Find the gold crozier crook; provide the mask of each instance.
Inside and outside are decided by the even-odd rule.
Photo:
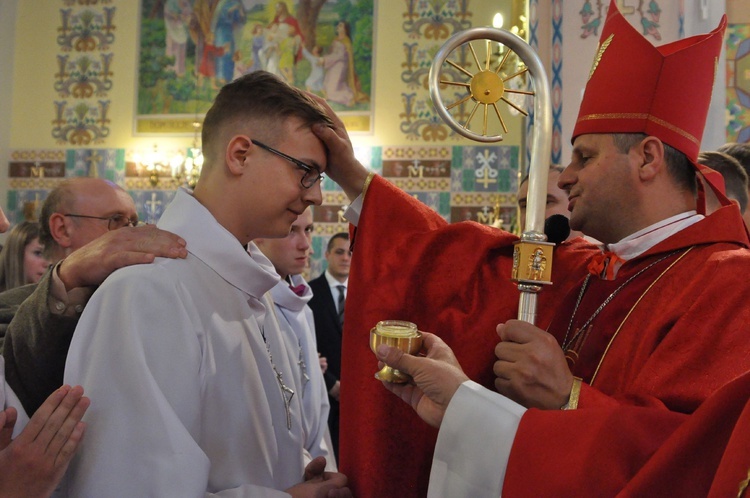
[[[533,324],[536,317],[537,294],[544,285],[551,284],[552,254],[553,244],[548,242],[544,232],[544,222],[552,133],[552,114],[548,79],[542,63],[535,51],[520,37],[506,30],[484,27],[478,27],[456,33],[441,47],[435,56],[429,74],[429,88],[434,107],[445,123],[458,133],[474,141],[489,143],[502,141],[502,135],[487,135],[487,123],[490,116],[496,115],[503,129],[507,134],[507,128],[498,108],[498,102],[502,101],[522,113],[527,113],[507,99],[507,93],[519,93],[534,96],[534,122],[529,172],[528,195],[525,230],[514,248],[512,280],[517,283],[520,294],[518,318]],[[449,60],[448,56],[463,43],[468,43],[478,71],[473,73]],[[440,91],[440,84],[467,88],[468,95],[447,106],[443,103]],[[500,76],[499,72],[513,50],[527,67],[505,79]],[[506,82],[527,70],[533,82],[533,92],[511,89],[505,86]],[[468,83],[440,79],[440,73],[445,62],[470,78]],[[471,100],[474,105],[465,124],[459,124],[448,111]],[[490,41],[503,44],[509,49],[494,70],[490,64]],[[487,60],[482,64],[469,41],[487,39]],[[475,133],[468,128],[480,107],[483,115],[482,134]]]

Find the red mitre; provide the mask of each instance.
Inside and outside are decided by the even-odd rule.
[[[698,168],[696,163],[704,130],[726,24],[726,15],[712,32],[655,47],[638,32],[623,16],[616,7],[616,1],[612,0],[602,30],[598,52],[593,63],[573,133],[573,141],[578,135],[596,133],[643,133],[654,136],[683,153]]]

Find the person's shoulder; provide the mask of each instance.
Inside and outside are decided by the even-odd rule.
[[[137,285],[142,288],[145,284],[151,288],[156,287],[172,286],[174,281],[178,280],[186,274],[194,272],[200,266],[200,262],[188,254],[188,258],[184,259],[158,258],[151,263],[140,264],[122,267],[110,274],[100,287],[106,289],[113,286],[126,285]]]
[[[313,288],[321,286],[326,286],[328,285],[327,281],[325,277],[325,273],[321,273],[319,276],[313,279],[309,280],[308,284]]]

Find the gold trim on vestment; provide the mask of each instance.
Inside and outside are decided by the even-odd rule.
[[[641,301],[643,298],[651,289],[667,272],[690,252],[695,246],[691,246],[678,258],[665,269],[648,287],[642,294],[631,308],[613,335],[608,344],[590,381],[589,385],[593,386],[595,380],[599,370],[613,342],[618,335],[624,324]]]
[[[697,145],[699,145],[699,140],[691,134],[680,128],[666,121],[646,113],[600,113],[596,114],[590,114],[579,118],[578,121],[584,121],[606,119],[645,119],[664,127],[681,135]]]
[[[568,402],[563,406],[562,410],[576,410],[578,406],[582,382],[582,379],[579,377],[573,377],[573,382]]]
[[[363,202],[369,186],[372,180],[375,175],[375,172],[370,171],[364,183],[361,195],[362,195]]]

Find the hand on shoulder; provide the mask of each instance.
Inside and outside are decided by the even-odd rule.
[[[173,233],[157,228],[154,224],[136,227],[126,227],[108,232],[70,254],[60,265],[58,269],[60,278],[68,291],[74,288],[99,285],[113,272],[122,267],[153,262],[156,257],[179,258],[187,257],[186,241]]]

